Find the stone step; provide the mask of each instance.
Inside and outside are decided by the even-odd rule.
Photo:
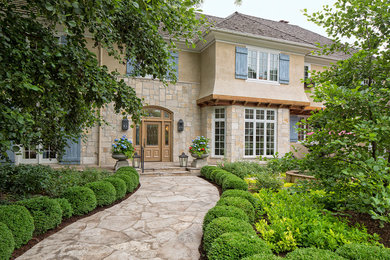
[[[187,171],[188,170],[174,171],[148,171],[146,170],[142,173],[141,171],[140,174],[142,176],[197,176],[199,175],[195,172]]]
[[[143,170],[146,172],[146,171],[151,172],[163,172],[180,171],[185,171],[186,169],[187,168],[172,166],[173,167],[167,166],[169,167],[147,167]],[[137,171],[142,171],[142,169],[137,169]]]

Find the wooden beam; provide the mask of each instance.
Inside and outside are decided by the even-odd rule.
[[[262,103],[260,102],[258,102],[257,105],[257,107],[260,107]]]
[[[248,103],[248,101],[244,101],[244,105],[245,107]]]
[[[268,103],[267,105],[268,109],[272,104],[270,103]]]
[[[233,100],[231,104],[234,105],[236,102],[236,100]]]

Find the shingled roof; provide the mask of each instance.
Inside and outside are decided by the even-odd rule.
[[[225,18],[215,17],[216,16],[205,15],[211,25],[211,30],[216,29],[227,30],[232,32],[248,34],[261,37],[262,36],[282,40],[311,45],[316,48],[316,43],[323,45],[327,45],[332,44],[332,40],[319,34],[284,21],[274,21],[257,17],[247,15],[237,12]],[[328,56],[328,58],[343,59],[349,57],[343,53],[335,53]]]

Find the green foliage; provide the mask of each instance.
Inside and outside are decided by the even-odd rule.
[[[132,141],[126,138],[126,135],[124,135],[119,139],[117,138],[115,139],[113,144],[112,145],[112,153],[115,154],[122,154],[126,155],[127,158],[132,158],[135,150],[133,146]]]
[[[25,207],[18,205],[5,205],[0,207],[0,222],[4,223],[11,230],[15,243],[15,248],[18,248],[27,243],[32,237],[34,229],[34,221],[29,211]]]
[[[135,177],[131,177],[127,174],[123,174],[124,173],[120,174],[115,174],[114,177],[122,179],[125,183],[126,187],[126,193],[128,193],[132,192],[135,188],[136,187],[135,184],[136,184],[134,180],[132,180],[136,178]]]
[[[7,157],[6,151],[11,146],[11,142],[19,144],[25,147],[40,145],[50,145],[52,149],[59,151],[65,146],[68,136],[76,139],[83,134],[85,128],[104,122],[98,110],[114,102],[114,112],[128,115],[136,122],[141,119],[142,100],[137,97],[134,88],[119,79],[116,71],[110,72],[106,66],[100,66],[96,55],[88,49],[84,35],[87,31],[94,45],[101,47],[123,64],[128,60],[134,61],[135,65],[134,75],[144,76],[148,74],[160,79],[167,85],[167,77],[176,81],[175,74],[169,64],[170,50],[176,49],[175,40],[184,40],[189,45],[191,40],[201,36],[200,26],[204,24],[203,19],[197,19],[195,5],[199,0],[117,1],[106,0],[92,2],[76,0],[71,2],[58,0],[49,2],[40,0],[22,2],[22,9],[15,1],[0,1],[0,32],[2,36],[0,40],[0,113],[0,157]],[[58,44],[57,35],[64,33],[67,37],[67,44]],[[62,28],[64,32],[58,32],[56,28]],[[171,40],[165,41],[168,33]]]
[[[346,244],[336,250],[336,253],[343,257],[347,259],[354,260],[378,260],[376,259],[389,260],[390,258],[390,249],[377,246],[368,245],[353,243],[349,244]]]
[[[243,198],[237,197],[224,197],[226,198],[221,198],[217,203],[216,205],[219,206],[233,206],[242,209],[248,216],[250,223],[253,223],[255,213],[254,208],[251,203],[247,200]]]
[[[15,244],[13,236],[11,231],[5,224],[0,222],[0,259],[6,259],[4,260],[10,259],[10,258],[15,247]]]
[[[292,152],[288,152],[290,153],[287,153],[282,157],[280,159],[278,154],[276,154],[271,158],[264,157],[260,157],[260,160],[266,161],[267,163],[265,167],[264,166],[264,171],[271,174],[272,175],[279,175],[280,173],[284,173],[287,171],[297,169],[299,168],[299,160],[295,158],[294,157]]]
[[[251,256],[243,258],[241,259],[244,260],[281,260],[284,259],[278,256],[272,255],[274,254],[268,254],[264,253],[262,254],[258,254]]]
[[[268,245],[256,235],[243,233],[233,232],[235,233],[225,233],[219,236],[212,244],[210,250],[207,255],[209,260],[217,260],[224,259],[239,260],[244,257],[253,255],[259,253],[263,253],[267,254],[272,255],[272,252]]]
[[[51,199],[45,196],[37,197],[17,202],[17,204],[26,207],[29,211],[34,220],[34,224],[35,228],[34,233],[35,235],[39,235],[44,233],[48,230],[57,227],[61,223],[62,219],[62,210],[60,205],[55,199]]]
[[[84,186],[92,190],[95,195],[96,199],[96,205],[98,206],[102,206],[109,205],[115,201],[116,197],[116,192],[115,188],[110,182],[104,181],[98,181],[94,182],[88,183]]]
[[[226,190],[226,191],[222,193],[221,198],[230,197],[239,197],[243,198],[247,200],[251,203],[254,208],[256,208],[258,204],[258,201],[250,192],[241,190],[236,190],[232,189],[234,190]]]
[[[209,147],[208,145],[209,139],[203,136],[198,136],[198,137],[193,140],[192,139],[192,144],[189,148],[189,152],[192,154],[196,154],[196,155],[200,156],[204,154],[208,154],[209,152]]]
[[[314,248],[300,248],[291,252],[286,255],[286,259],[299,260],[315,259],[318,260],[330,260],[328,259],[337,260],[345,260],[345,258],[340,256],[337,254],[331,251],[322,249]]]
[[[117,176],[116,174],[115,177],[109,177],[102,180],[108,182],[109,182],[114,186],[116,193],[116,199],[120,199],[124,197],[125,196],[127,187],[125,181]]]
[[[291,195],[285,189],[277,193],[267,190],[261,190],[253,195],[259,199],[260,205],[258,214],[263,215],[268,220],[262,219],[255,224],[257,230],[261,236],[272,248],[275,253],[284,252],[293,250],[299,247],[315,247],[323,249],[335,250],[342,245],[353,242],[362,243],[374,243],[380,238],[376,235],[369,235],[364,228],[356,227],[351,227],[346,223],[341,221],[323,208],[323,205],[318,203],[319,197],[323,196],[323,192],[314,191],[310,193],[296,193]]]
[[[76,187],[71,187],[66,190],[63,194],[62,197],[67,199],[68,201],[72,206],[73,212],[74,210],[74,215],[82,215],[87,213],[91,211],[96,208],[97,202],[94,192],[90,189],[86,187],[74,186]]]
[[[71,205],[68,201],[67,199],[63,198],[56,198],[55,200],[58,202],[62,210],[62,217],[63,219],[70,218],[73,214],[73,210]]]
[[[204,232],[206,228],[210,222],[216,218],[223,217],[230,217],[249,222],[249,220],[248,216],[242,209],[232,206],[215,206],[215,207],[209,210],[205,216],[203,222],[203,230]]]
[[[209,223],[204,232],[204,250],[208,253],[211,248],[212,243],[221,235],[225,233],[236,232],[240,232],[247,233],[250,235],[256,236],[256,233],[248,222],[234,218],[225,217],[215,218],[212,222]]]
[[[223,162],[217,166],[243,179],[244,179],[245,177],[257,175],[256,174],[264,172],[265,168],[265,166],[263,166],[255,162],[237,161],[239,162]]]
[[[210,177],[210,173],[216,169],[218,168],[215,166],[205,166],[201,168],[201,176],[202,176],[209,180],[210,179],[209,175]]]
[[[223,179],[222,184],[222,190],[225,191],[229,189],[235,189],[247,191],[248,189],[248,184],[242,179],[232,174],[229,174]]]
[[[256,183],[255,185],[257,190],[262,189],[267,189],[276,190],[274,191],[281,189],[283,185],[283,182],[278,175],[266,172],[265,173],[261,173],[256,175]]]
[[[131,175],[133,175],[137,177],[137,181],[139,182],[139,174],[135,168],[128,166],[123,167],[119,168],[116,172],[117,174],[121,173],[125,173]],[[138,184],[137,185],[138,187]]]

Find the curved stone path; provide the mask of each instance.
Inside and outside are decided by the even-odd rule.
[[[126,200],[110,208],[78,221],[68,226],[37,244],[17,259],[75,259],[96,260],[100,259],[111,260],[116,259],[120,260],[135,259],[167,259],[171,260],[200,259],[198,248],[201,242],[203,217],[210,208],[214,206],[219,197],[218,189],[203,179],[193,176],[141,177],[141,186],[139,190]]]

